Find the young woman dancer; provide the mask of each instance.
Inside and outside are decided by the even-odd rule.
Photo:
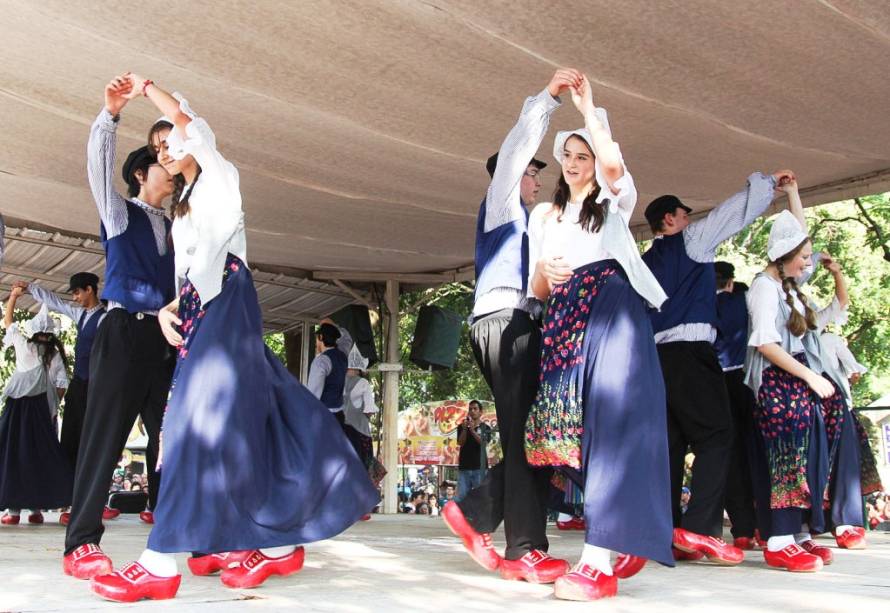
[[[572,90],[573,103],[584,118],[586,129],[558,133],[553,154],[563,167],[553,202],[539,205],[532,213],[529,225],[530,261],[536,263],[528,286],[537,298],[548,301],[544,324],[539,390],[527,423],[526,448],[529,464],[557,466],[572,473],[584,490],[585,547],[580,562],[554,584],[556,597],[584,601],[616,595],[618,579],[637,573],[648,558],[673,566],[664,388],[646,302],[658,308],[667,298],[641,259],[627,225],[636,202],[636,191],[617,144],[612,140],[604,110],[594,108],[589,80]],[[609,552],[623,553],[613,569]]]
[[[0,521],[5,525],[19,524],[21,508],[31,509],[28,519],[29,524],[43,524],[41,509],[53,509],[71,505],[73,469],[58,439],[55,422],[60,400],[68,384],[64,350],[57,336],[57,326],[44,305],[35,317],[24,323],[13,323],[13,314],[17,300],[24,291],[22,287],[14,286],[9,297],[3,322],[6,331],[3,341],[3,351],[12,346],[15,352],[15,369],[2,395],[4,406],[0,420],[0,509],[8,509]]]
[[[147,96],[174,126],[154,125],[148,139],[160,162],[174,178],[173,235],[179,296],[158,314],[163,333],[179,353],[163,426],[161,464],[163,476],[155,522],[143,556],[114,573],[93,578],[91,589],[102,597],[119,601],[172,598],[181,584],[173,552],[193,551],[189,566],[194,574],[203,575],[222,570],[222,583],[231,588],[257,587],[272,575],[289,575],[302,569],[304,554],[302,544],[327,538],[342,532],[374,507],[379,498],[364,468],[332,414],[286,370],[263,343],[261,314],[247,259],[238,170],[217,151],[215,136],[206,121],[194,114],[185,100],[172,96],[149,81],[128,73],[119,93],[128,97]],[[233,551],[247,551],[238,565],[230,566]]]
[[[746,383],[756,395],[755,424],[759,454],[766,465],[765,471],[754,469],[755,494],[758,499],[758,508],[770,509],[767,528],[761,519],[762,532],[768,528],[768,545],[763,555],[769,566],[797,572],[816,572],[832,560],[831,551],[815,544],[809,533],[822,531],[825,521],[822,504],[829,499],[845,508],[846,499],[829,491],[829,475],[849,466],[849,460],[836,463],[839,437],[825,432],[829,415],[843,414],[844,402],[842,395],[824,374],[818,330],[841,315],[848,302],[844,280],[837,263],[826,257],[823,263],[835,277],[836,299],[826,308],[815,311],[796,283],[811,264],[812,250],[795,179],[778,187],[788,194],[790,212],[784,210],[774,222],[770,232],[767,253],[770,264],[756,276],[747,295],[750,327],[746,360]],[[841,525],[837,532],[846,533],[851,526]]]

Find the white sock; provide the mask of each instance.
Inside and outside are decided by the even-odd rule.
[[[144,567],[150,574],[160,577],[172,577],[178,575],[177,563],[175,558],[172,554],[168,554],[145,549],[138,560],[138,563]]]
[[[262,554],[269,558],[279,558],[290,554],[294,552],[296,548],[296,545],[291,545],[287,546],[284,546],[268,548],[263,548],[259,550]]]
[[[768,539],[767,547],[770,552],[776,552],[780,551],[789,545],[795,544],[795,537],[792,533],[788,535],[773,536]]]
[[[795,533],[794,537],[795,542],[799,545],[807,541],[813,540],[811,534],[808,532],[803,532],[801,533]]]
[[[8,509],[7,511],[8,515],[18,517],[21,513],[21,509]]]
[[[853,526],[849,525],[840,525],[842,526],[837,526],[835,532],[838,536],[853,530]]]
[[[607,549],[588,544],[585,544],[580,561],[602,572],[603,574],[611,576],[613,572],[610,559],[611,551]]]
[[[567,522],[572,520],[573,516],[569,514],[560,512],[558,515],[557,521],[562,522]]]

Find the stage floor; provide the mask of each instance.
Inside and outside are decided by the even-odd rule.
[[[869,548],[863,551],[836,550],[833,539],[820,540],[834,549],[835,562],[817,574],[794,574],[766,568],[760,552],[747,552],[747,559],[740,567],[728,568],[687,562],[672,570],[650,562],[638,576],[619,584],[619,597],[596,603],[575,603],[555,600],[551,587],[505,581],[475,565],[439,518],[420,516],[375,516],[336,538],[307,546],[307,562],[302,572],[289,578],[271,580],[255,590],[231,590],[222,586],[218,577],[192,577],[187,571],[184,555],[179,558],[184,577],[176,600],[124,605],[103,601],[91,593],[87,583],[64,575],[61,569],[64,528],[56,523],[57,514],[47,514],[45,526],[0,526],[0,611],[79,611],[129,609],[214,612],[295,610],[347,613],[384,612],[441,613],[445,611],[481,611],[517,613],[523,611],[679,611],[702,610],[739,611],[882,611],[890,600],[890,533],[869,533]],[[133,515],[108,521],[102,547],[118,565],[138,557],[150,528]],[[574,562],[581,551],[583,534],[560,532],[550,526],[551,552]],[[503,532],[495,534],[496,543],[503,546]]]

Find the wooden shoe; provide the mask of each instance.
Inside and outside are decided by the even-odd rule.
[[[782,568],[792,572],[816,572],[822,569],[823,565],[823,561],[819,556],[808,553],[800,546],[796,544],[792,544],[787,546],[778,552],[772,552],[767,549],[763,553],[767,565],[776,568]]]
[[[444,521],[453,534],[461,539],[465,548],[473,560],[474,560],[484,568],[491,571],[497,570],[503,561],[501,557],[494,548],[490,534],[477,532],[467,521],[456,501],[450,501],[443,507],[442,516]]]
[[[616,576],[609,576],[586,564],[579,563],[567,573],[557,579],[554,586],[554,594],[556,598],[577,601],[589,601],[612,597],[616,596],[618,582]]]
[[[113,572],[112,560],[95,544],[88,543],[78,547],[63,558],[63,573],[79,579],[91,579],[98,575],[104,575]]]
[[[800,547],[808,553],[815,555],[821,558],[824,566],[832,563],[833,559],[833,554],[829,548],[823,546],[817,545],[815,541],[811,539],[799,543]]]
[[[854,529],[836,535],[835,539],[838,547],[844,549],[866,549],[866,543],[864,529],[860,533],[854,526]]]
[[[189,558],[187,564],[192,574],[198,576],[207,576],[227,569],[232,566],[240,563],[247,559],[252,552],[250,551],[239,551],[237,552],[224,552]]]
[[[117,602],[135,602],[143,599],[160,600],[173,598],[176,594],[180,585],[182,576],[178,575],[171,577],[159,577],[149,573],[139,562],[131,562],[122,567],[119,571],[94,577],[91,581],[91,590],[96,594],[105,599]]]
[[[502,560],[499,570],[502,578],[509,580],[522,580],[532,583],[545,584],[554,582],[569,571],[569,565],[567,561],[555,558],[540,550],[532,550],[517,560]]]
[[[8,513],[4,513],[2,517],[0,517],[0,524],[5,525],[18,525],[20,522],[20,515],[12,515]]]
[[[620,579],[628,579],[641,571],[647,562],[647,558],[625,554],[620,554],[613,566],[613,572],[614,576]]]
[[[674,528],[673,535],[673,547],[688,553],[698,552],[707,556],[709,560],[718,564],[730,566],[740,564],[744,559],[744,552],[716,537],[702,535],[680,528]]]
[[[250,551],[248,557],[238,565],[224,570],[221,575],[221,582],[229,588],[252,588],[260,585],[271,576],[288,576],[301,570],[304,562],[305,552],[303,547],[298,547],[291,553],[278,558],[270,558],[266,556],[259,550]]]

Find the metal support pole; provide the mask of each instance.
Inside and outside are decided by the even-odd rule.
[[[383,453],[383,463],[388,471],[383,481],[383,512],[389,514],[398,513],[398,500],[397,489],[399,473],[398,466],[398,423],[399,369],[388,369],[383,372],[383,435],[382,439]],[[389,280],[386,284],[385,300],[387,309],[386,330],[386,361],[389,366],[399,364],[400,359],[399,336],[399,281]]]

